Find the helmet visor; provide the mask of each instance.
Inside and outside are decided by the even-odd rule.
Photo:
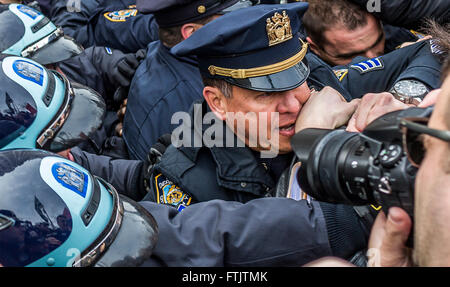
[[[87,87],[77,83],[70,84],[65,78],[55,71],[51,71],[66,82],[66,92],[71,103],[64,105],[62,110],[50,126],[43,132],[41,137],[48,137],[40,141],[38,139],[38,144],[43,148],[54,152],[58,152],[75,146],[87,140],[101,127],[106,111],[106,106],[102,97],[95,91]]]
[[[87,250],[83,254],[79,262],[74,265],[84,266],[113,267],[138,266],[151,256],[152,251],[156,244],[158,236],[158,228],[155,220],[152,215],[137,203],[123,196],[119,196],[116,190],[110,184],[98,177],[96,177],[100,184],[110,192],[114,199],[115,208],[113,212],[113,216],[104,232],[102,237]]]
[[[71,58],[82,53],[84,50],[82,46],[76,43],[74,39],[68,36],[64,36],[61,28],[59,28],[43,39],[31,45],[22,51],[22,56],[27,57],[43,65],[54,64]]]

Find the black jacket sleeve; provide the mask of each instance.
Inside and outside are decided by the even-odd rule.
[[[105,100],[114,93],[115,89],[109,85],[104,76],[105,72],[102,71],[97,64],[99,60],[97,56],[100,50],[104,50],[104,47],[91,47],[84,50],[84,52],[78,55],[63,62],[59,63],[59,66],[64,73],[68,76],[70,80],[74,81],[92,88],[102,95]]]
[[[94,44],[93,32],[89,26],[90,19],[97,11],[100,1],[100,0],[79,1],[75,0],[59,1],[55,0],[51,0],[51,5],[48,6],[47,15],[55,25],[62,27],[66,35],[70,36],[86,48]]]
[[[145,190],[143,186],[143,177],[142,179],[144,165],[142,161],[134,160],[113,159],[106,156],[91,154],[86,152],[77,147],[71,149],[71,153],[74,157],[74,161],[85,168],[93,174],[102,178],[114,186],[119,193],[127,196],[134,200],[141,200],[144,195]]]
[[[333,68],[334,72],[341,71],[342,76],[339,76],[341,83],[347,91],[349,91],[353,98],[359,98],[363,96],[367,93],[377,93],[389,91],[395,83],[401,80],[411,79],[419,81],[425,84],[431,89],[436,89],[440,87],[440,76],[441,64],[437,56],[432,53],[430,45],[428,41],[423,41],[378,57],[379,61],[376,61],[362,57],[356,57],[348,66],[338,66]]]
[[[305,200],[297,201],[285,198],[263,198],[244,203],[216,200],[194,204],[179,212],[175,208],[146,201],[139,203],[150,212],[157,221],[159,229],[159,238],[150,260],[146,262],[146,266],[211,267],[223,266],[242,267],[299,266],[324,256],[338,256],[345,259],[367,246],[367,234],[360,225],[359,220],[352,207],[342,205],[324,204],[313,201],[309,202]]]
[[[351,0],[366,9],[385,22],[392,25],[404,27],[410,29],[418,29],[421,25],[424,18],[433,18],[442,24],[450,22],[450,1],[446,0],[385,0]]]
[[[159,236],[157,244],[152,254],[152,260],[147,261],[148,265],[191,267],[200,266],[207,267],[230,266],[300,266],[315,259],[332,254],[328,240],[325,222],[320,206],[316,203],[309,204],[305,201],[298,202],[290,199],[272,198],[268,199],[256,199],[245,204],[234,202],[216,200],[195,204],[178,213],[175,208],[146,201],[139,203],[152,214],[158,223],[159,231]]]

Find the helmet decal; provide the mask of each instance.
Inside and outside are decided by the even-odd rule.
[[[19,11],[28,16],[32,19],[34,20],[35,19],[39,16],[41,15],[41,13],[27,6],[23,5],[18,5],[17,8]]]
[[[75,168],[67,163],[58,162],[52,165],[52,173],[57,182],[58,182],[65,187],[71,190],[80,195],[84,198],[86,195],[88,179],[88,175],[82,171]]]
[[[16,74],[22,78],[33,82],[41,86],[43,85],[44,73],[44,69],[41,67],[28,61],[22,60],[16,60],[13,64],[13,69]]]

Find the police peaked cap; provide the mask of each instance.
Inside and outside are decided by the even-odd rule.
[[[221,11],[239,2],[239,0],[137,0],[136,5],[137,9],[142,13],[147,14],[153,13],[159,26],[162,27],[173,27],[196,21],[217,14]]]

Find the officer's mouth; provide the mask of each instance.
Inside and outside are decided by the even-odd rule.
[[[292,137],[295,133],[295,122],[293,122],[279,127],[278,130],[279,130],[279,134],[282,136],[288,137]]]

